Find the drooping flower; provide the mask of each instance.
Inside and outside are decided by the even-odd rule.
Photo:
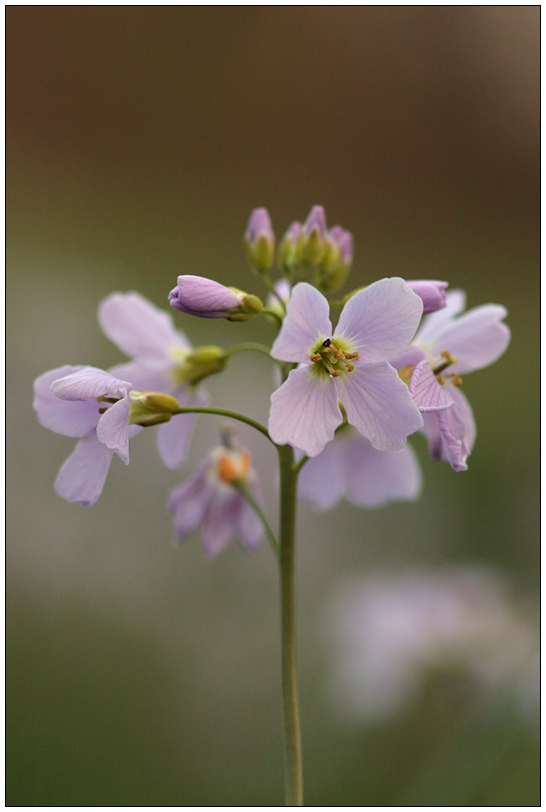
[[[255,208],[251,214],[244,238],[244,245],[249,263],[260,273],[265,273],[272,267],[274,258],[275,246],[275,236],[273,231],[269,214],[266,208]]]
[[[261,312],[263,305],[258,297],[235,288],[225,286],[211,279],[190,275],[180,275],[177,280],[177,285],[169,294],[169,300],[171,307],[183,313],[203,318],[225,318],[231,321],[244,321]]]
[[[413,501],[419,496],[422,485],[421,471],[414,450],[408,445],[397,451],[379,451],[373,448],[369,441],[348,426],[337,431],[334,438],[319,455],[307,461],[299,474],[297,494],[320,510],[328,510],[344,498],[358,507],[373,508],[382,506],[392,501],[403,500]]]
[[[262,525],[248,501],[234,483],[249,491],[257,502],[261,503],[262,499],[256,475],[251,466],[250,454],[246,450],[235,448],[229,437],[224,444],[213,449],[199,472],[172,491],[168,503],[168,511],[174,516],[173,527],[176,540],[180,542],[199,526],[204,550],[208,557],[213,557],[222,551],[232,536],[237,537],[247,550],[253,550],[261,540],[263,535]]]
[[[111,294],[99,304],[98,319],[104,334],[119,347],[121,351],[134,359],[130,362],[112,367],[112,374],[132,381],[134,386],[139,389],[163,392],[176,398],[182,407],[202,407],[208,404],[208,396],[198,383],[204,367],[213,371],[223,368],[220,348],[201,348],[201,352],[194,350],[183,332],[175,329],[171,315],[159,309],[137,292]],[[160,426],[157,433],[158,450],[162,460],[168,468],[175,468],[184,462],[196,422],[196,416],[188,413]],[[206,359],[203,354],[203,349],[209,351]]]
[[[409,390],[423,415],[424,422],[423,431],[428,439],[431,456],[435,459],[445,459],[456,472],[467,470],[467,459],[474,444],[476,429],[471,407],[461,390],[462,374],[486,367],[498,359],[506,349],[510,340],[510,330],[502,321],[508,313],[503,306],[491,304],[477,307],[462,315],[465,305],[465,293],[455,290],[447,293],[446,308],[426,317],[412,344],[404,351],[390,360],[409,384]]]
[[[350,722],[380,722],[416,701],[428,677],[457,674],[472,678],[472,692],[479,700],[481,712],[489,703],[493,710],[501,702],[522,714],[525,720],[534,723],[539,709],[539,628],[532,615],[511,598],[508,584],[499,572],[484,567],[454,566],[435,570],[415,570],[400,574],[377,573],[364,578],[351,577],[336,584],[330,598],[327,613],[327,636],[333,647],[331,693],[339,712]]]
[[[422,418],[405,385],[386,359],[405,347],[412,338],[418,325],[422,310],[422,300],[409,289],[401,278],[379,280],[351,298],[344,307],[334,332],[330,321],[328,302],[317,289],[305,283],[295,285],[281,330],[270,352],[275,359],[301,364],[292,370],[284,384],[271,396],[269,432],[275,443],[289,443],[311,457],[320,453],[344,418],[339,406],[340,400],[349,421],[378,450],[396,450],[403,447],[407,436],[422,427]]]
[[[43,374],[35,380],[33,406],[40,424],[53,431],[67,436],[81,438],[74,451],[61,467],[55,483],[55,492],[69,501],[91,505],[95,503],[102,491],[113,453],[117,453],[125,464],[129,463],[129,438],[139,431],[139,426],[161,417],[161,409],[165,410],[164,419],[168,420],[178,405],[173,398],[157,395],[161,404],[147,402],[147,393],[135,392],[132,384],[100,369],[91,367],[66,365]]]

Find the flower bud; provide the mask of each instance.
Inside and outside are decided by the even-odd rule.
[[[128,424],[136,424],[145,427],[155,425],[161,423],[168,422],[179,407],[178,401],[173,397],[166,394],[154,392],[132,390],[130,394],[130,407]]]
[[[263,306],[258,297],[248,294],[235,288],[227,287],[217,282],[203,277],[188,275],[178,276],[178,284],[170,293],[168,298],[172,307],[184,313],[205,318],[226,318],[230,320],[246,320],[257,313],[261,312]]]
[[[306,264],[318,264],[322,258],[326,247],[326,220],[323,206],[314,206],[303,226],[302,232],[303,236],[298,252],[297,259]]]
[[[278,254],[278,266],[281,271],[289,275],[297,262],[298,247],[302,245],[303,241],[302,225],[299,221],[294,221],[287,230],[281,241]]]
[[[335,226],[327,232],[325,251],[321,263],[319,278],[319,286],[323,291],[330,292],[337,290],[344,284],[351,266],[353,258],[353,241],[352,234],[339,226]]]
[[[265,273],[272,267],[274,258],[275,246],[275,238],[268,211],[264,208],[256,208],[251,214],[244,238],[244,244],[247,258],[251,266],[259,273]]]
[[[449,283],[430,280],[413,280],[406,283],[423,301],[423,315],[442,309],[446,306],[446,294],[445,290]]]

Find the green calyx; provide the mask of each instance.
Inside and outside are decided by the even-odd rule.
[[[227,366],[229,362],[229,357],[223,349],[217,346],[208,346],[204,345],[194,350],[182,355],[173,370],[173,376],[176,384],[196,385],[208,376],[222,372]]]
[[[132,390],[130,394],[130,408],[128,424],[136,424],[143,427],[155,425],[169,421],[174,413],[179,409],[179,403],[175,398],[169,395],[155,392],[141,391]]]
[[[240,322],[245,321],[262,312],[263,308],[263,304],[260,298],[252,294],[248,294],[233,287],[229,288],[237,295],[240,300],[239,306],[231,309],[226,316],[227,321]]]
[[[273,264],[275,251],[275,239],[262,234],[253,242],[245,238],[244,242],[244,246],[247,259],[252,268],[259,273],[265,273],[269,271]]]

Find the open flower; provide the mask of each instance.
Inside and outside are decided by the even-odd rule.
[[[428,439],[431,456],[435,459],[445,459],[456,472],[467,470],[466,460],[472,449],[476,434],[476,429],[471,407],[461,390],[462,374],[486,367],[498,359],[506,349],[510,340],[510,330],[502,321],[507,315],[506,309],[500,305],[490,304],[475,308],[460,316],[465,306],[465,293],[455,290],[447,293],[445,308],[426,317],[411,346],[389,361],[400,370],[400,376],[409,382],[409,391],[423,415],[424,422],[423,431]]]
[[[343,498],[357,506],[367,508],[379,507],[396,500],[416,500],[420,493],[422,484],[420,467],[413,449],[408,445],[397,451],[378,451],[372,447],[369,441],[348,426],[337,431],[334,438],[319,455],[307,461],[299,474],[297,494],[320,510],[329,510]]]
[[[129,426],[132,384],[92,367],[66,365],[43,374],[34,381],[34,399],[33,406],[40,424],[53,431],[67,436],[81,438],[74,451],[61,467],[55,483],[55,489],[58,494],[69,501],[91,505],[95,503],[102,491],[114,451],[127,465],[129,461],[128,438],[138,431],[138,426]]]
[[[413,337],[422,313],[422,300],[400,278],[382,279],[356,294],[346,303],[334,332],[330,321],[328,302],[320,292],[307,283],[299,283],[293,290],[281,330],[270,352],[275,359],[301,364],[292,370],[287,380],[271,397],[269,432],[275,443],[289,443],[311,457],[320,453],[344,418],[339,406],[340,400],[349,421],[378,450],[396,450],[403,447],[407,436],[422,427],[422,418],[405,385],[386,359],[403,349]]]
[[[130,362],[112,367],[112,374],[130,380],[136,388],[163,392],[176,398],[182,407],[202,407],[207,405],[208,397],[204,390],[196,386],[199,375],[199,365],[195,363],[193,349],[184,333],[175,329],[171,315],[161,310],[136,292],[110,294],[99,304],[98,319],[105,335],[118,346],[121,351],[134,359]],[[196,415],[182,415],[158,428],[157,439],[159,453],[164,464],[169,468],[175,468],[185,460],[195,425]],[[222,363],[218,355],[215,363]],[[213,352],[210,360],[214,364]]]
[[[199,526],[205,553],[210,557],[216,556],[227,544],[232,536],[238,537],[244,547],[248,550],[254,549],[261,540],[263,533],[262,526],[253,509],[237,485],[249,491],[257,502],[263,501],[248,451],[235,448],[228,437],[228,441],[211,451],[200,471],[171,492],[167,510],[174,515],[173,529],[176,540],[180,542]]]

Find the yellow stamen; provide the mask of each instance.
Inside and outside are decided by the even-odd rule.
[[[463,383],[462,379],[457,373],[453,373],[452,378],[452,382],[455,386],[460,387]]]

